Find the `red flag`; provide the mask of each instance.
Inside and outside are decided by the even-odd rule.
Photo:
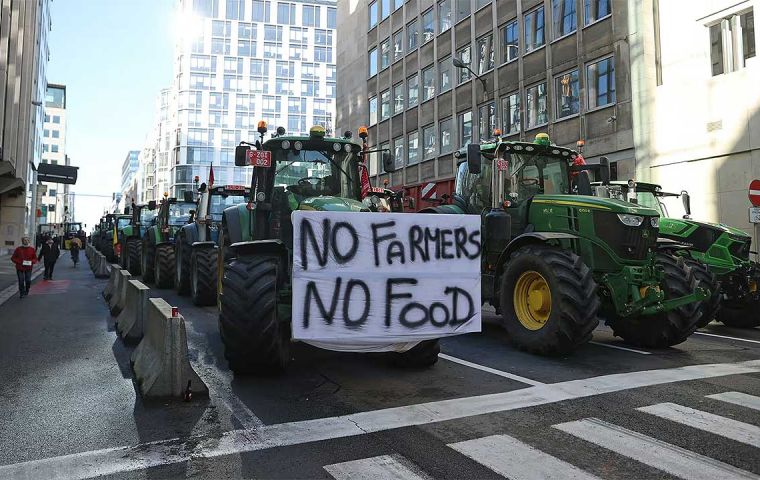
[[[208,181],[209,187],[212,187],[214,183],[214,178],[213,163],[211,163],[209,172]]]

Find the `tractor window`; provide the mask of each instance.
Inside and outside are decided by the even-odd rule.
[[[569,192],[568,181],[568,165],[566,159],[542,155],[517,154],[512,153],[510,157],[510,170],[511,180],[507,186],[507,195],[514,201],[519,202],[539,194],[565,194]]]
[[[354,153],[308,150],[295,151],[291,150],[278,150],[273,152],[277,165],[277,172],[275,178],[275,186],[283,186],[289,192],[301,197],[330,196],[336,196],[356,199],[360,198],[358,175],[358,159]]]
[[[481,167],[481,174],[470,174],[468,167],[467,162],[461,163],[458,168],[455,193],[464,200],[471,209],[472,212],[481,212],[490,205],[491,173],[492,168],[489,161],[483,161]]]
[[[117,230],[120,230],[130,224],[131,220],[131,218],[119,218],[117,222]]]
[[[221,221],[225,209],[231,206],[247,202],[243,195],[213,195],[210,197],[209,208],[209,214],[214,221]]]
[[[71,223],[67,225],[67,233],[77,233],[80,229],[81,231],[81,223]]]
[[[147,225],[151,223],[151,222],[155,217],[155,212],[150,210],[146,207],[143,207],[140,211],[140,223],[144,225]]]
[[[174,203],[169,205],[169,218],[168,225],[183,225],[189,222],[190,216],[190,211],[195,209],[195,203]]]
[[[663,212],[664,206],[660,201],[658,197],[651,192],[638,192],[637,194],[638,204],[643,207],[651,208],[657,211],[662,216],[667,216],[667,212]]]

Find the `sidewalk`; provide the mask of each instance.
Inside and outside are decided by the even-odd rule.
[[[0,255],[0,307],[9,299],[18,294],[18,281],[15,266],[11,261],[11,254],[6,255]],[[35,267],[32,274],[32,280],[34,281],[44,271],[44,267],[40,261]]]

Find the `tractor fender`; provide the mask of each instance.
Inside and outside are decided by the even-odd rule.
[[[206,241],[202,242],[196,241],[191,243],[192,248],[212,248],[216,247],[216,243],[211,241]]]
[[[184,243],[192,245],[197,242],[198,236],[198,227],[196,223],[193,223],[185,225],[181,228],[181,233],[184,237],[185,241]]]
[[[273,239],[269,240],[248,241],[233,243],[230,246],[236,256],[251,255],[278,255],[287,259],[288,249],[284,242],[278,239]]]
[[[537,244],[546,243],[554,240],[567,239],[577,239],[581,237],[573,234],[558,232],[527,232],[515,238],[511,241],[500,255],[497,262],[496,277],[500,277],[504,270],[504,266],[513,252],[522,247],[531,244]]]
[[[225,209],[223,215],[223,224],[226,231],[225,235],[229,237],[228,239],[232,244],[244,242],[244,234],[241,222],[241,213],[240,208],[237,206],[232,206]],[[248,213],[244,205],[243,207],[244,211]]]

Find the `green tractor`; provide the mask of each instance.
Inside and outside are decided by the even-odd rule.
[[[174,245],[175,237],[180,228],[191,220],[195,206],[194,202],[179,201],[175,198],[168,198],[166,194],[159,207],[156,215],[151,222],[142,238],[141,259],[141,268],[143,279],[147,282],[154,282],[157,288],[172,288],[175,274],[175,262]]]
[[[592,197],[588,171],[597,168],[605,182],[610,178],[606,159],[601,166],[573,165],[578,155],[575,151],[551,145],[547,135],[539,134],[534,143],[498,141],[481,145],[471,145],[456,153],[457,158],[467,158],[459,164],[452,204],[433,207],[421,212],[482,215],[484,235],[482,261],[482,299],[495,307],[513,344],[524,350],[541,354],[565,354],[588,342],[601,316],[611,326],[615,335],[634,345],[655,348],[667,347],[683,342],[697,327],[700,301],[710,293],[700,288],[682,258],[657,249],[659,215],[656,210],[613,199]]]
[[[716,319],[728,326],[749,328],[760,326],[760,289],[760,264],[750,260],[751,235],[727,225],[691,220],[690,198],[688,192],[674,193],[663,192],[660,185],[649,183],[628,181],[624,182],[612,182],[610,189],[611,196],[618,196],[657,210],[661,216],[659,236],[689,246],[680,251],[687,263],[694,268],[698,278],[715,291],[710,298],[698,326],[702,327]],[[681,197],[686,215],[682,219],[669,217],[667,209],[662,200],[668,197]]]
[[[119,229],[118,234],[118,241],[121,246],[120,255],[120,265],[134,275],[141,275],[141,262],[142,240],[155,215],[156,205],[156,201],[152,201],[147,204],[132,204],[130,212],[131,217],[128,224]]]
[[[175,244],[176,270],[174,283],[179,295],[191,294],[194,305],[213,305],[216,301],[218,266],[218,241],[223,212],[226,208],[239,204],[244,204],[250,195],[250,188],[237,185],[213,186],[209,187],[204,183],[200,185],[193,222],[183,226],[179,232]]]
[[[218,295],[220,332],[230,368],[236,372],[270,373],[284,370],[290,361],[293,252],[293,228],[291,214],[297,210],[310,211],[371,212],[381,210],[382,200],[381,195],[371,195],[372,189],[362,194],[363,156],[372,152],[366,150],[366,129],[360,129],[360,136],[365,142],[364,147],[350,140],[349,134],[342,138],[328,138],[323,127],[312,127],[309,136],[284,136],[284,129],[278,129],[278,136],[264,141],[267,126],[262,122],[258,129],[262,137],[251,150],[251,144],[239,145],[236,149],[235,162],[237,166],[253,165],[251,193],[247,203],[225,209],[222,220]],[[439,350],[438,340],[424,340],[418,343],[408,344],[389,354],[398,366],[429,366],[436,362]],[[388,173],[394,170],[393,157],[383,152],[383,166]],[[361,202],[369,194],[367,202]]]
[[[116,219],[119,214],[113,213],[108,213],[101,218],[99,228],[97,245],[100,251],[106,258],[108,262],[113,263],[118,260],[114,248],[114,232]]]

